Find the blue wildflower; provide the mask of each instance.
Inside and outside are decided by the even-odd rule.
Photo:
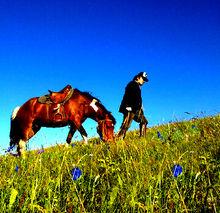
[[[74,147],[77,145],[74,143],[72,143],[71,146]]]
[[[71,171],[72,176],[72,180],[76,180],[82,175],[82,171],[77,167],[75,169],[74,167]]]
[[[5,151],[6,153],[11,151],[15,146],[16,145],[11,145],[13,146],[7,147],[9,148]]]
[[[16,165],[15,170],[17,173],[19,169],[18,165]]]
[[[178,165],[174,165],[173,170],[173,175],[174,177],[178,177],[182,172],[182,167],[181,166],[177,164]]]
[[[157,135],[159,139],[163,139],[163,137],[159,131],[157,131]]]
[[[194,125],[192,125],[192,129],[195,129],[197,127]]]

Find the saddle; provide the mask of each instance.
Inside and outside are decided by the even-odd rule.
[[[69,85],[67,85],[67,86],[63,88],[63,89],[58,92],[53,92],[55,91],[48,90],[50,94],[49,95],[50,100],[54,103],[57,104],[66,103],[64,102],[68,101],[71,96],[73,92],[73,88]]]
[[[65,117],[66,119],[66,114],[65,112],[64,105],[71,97],[73,93],[74,89],[69,85],[68,85],[58,92],[56,92],[49,90],[49,94],[41,97],[40,96],[38,100],[40,103],[47,104],[48,118],[56,122],[57,121],[62,121]]]

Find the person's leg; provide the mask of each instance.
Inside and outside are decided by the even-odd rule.
[[[147,127],[148,122],[145,116],[143,115],[141,119],[141,121],[139,125],[140,131],[140,138],[142,136],[146,137],[146,133]]]
[[[123,139],[125,138],[127,130],[128,130],[130,126],[135,115],[135,114],[131,112],[128,112],[124,114],[123,121],[119,131],[117,135],[117,137],[122,137],[123,135]]]
[[[145,137],[146,135],[146,133],[148,121],[144,115],[143,110],[140,110],[138,114],[136,116],[135,114],[134,121],[135,121],[139,123],[139,131],[140,137],[143,136]]]

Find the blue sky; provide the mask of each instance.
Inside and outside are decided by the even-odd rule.
[[[147,71],[149,78],[149,82],[143,86],[142,90],[145,113],[151,126],[177,119],[188,119],[202,112],[206,115],[219,113],[220,105],[220,2],[216,0],[172,0],[168,1],[146,0],[119,0],[115,1],[97,0],[35,0],[0,0],[0,62],[1,80],[0,89],[1,93],[0,114],[0,152],[7,148],[9,143],[10,116],[12,111],[17,105],[21,105],[30,98],[47,94],[47,90],[61,90],[67,83],[83,91],[88,91],[100,100],[113,114],[117,120],[116,131],[118,131],[123,116],[117,111],[126,85],[138,71]],[[28,143],[34,148],[64,142],[69,128],[43,129]],[[88,121],[84,125],[90,137],[97,135],[95,131],[96,122]],[[133,123],[132,128],[138,128],[137,124]],[[74,140],[82,139],[77,134]],[[191,112],[190,116],[184,112]]]

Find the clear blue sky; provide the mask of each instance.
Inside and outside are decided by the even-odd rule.
[[[48,89],[55,90],[61,90],[67,83],[83,91],[89,91],[96,97],[111,111],[117,120],[116,131],[118,131],[123,116],[117,111],[126,85],[138,71],[147,71],[149,78],[149,82],[143,86],[142,90],[145,113],[151,126],[177,119],[186,119],[200,114],[202,110],[206,115],[219,113],[220,107],[220,2],[216,0],[172,0],[168,1],[146,0],[46,0],[0,0],[0,69],[1,73],[0,96],[0,152],[7,148],[9,143],[10,116],[12,111],[17,105],[21,105],[30,98],[46,94]],[[29,142],[30,146],[35,148],[65,141],[68,128],[54,129],[48,129],[44,128]],[[88,121],[84,125],[90,136],[96,136],[95,129],[96,123]],[[134,123],[132,127],[137,129],[138,125]],[[74,140],[82,139],[77,135]],[[183,112],[193,113],[188,115]]]

